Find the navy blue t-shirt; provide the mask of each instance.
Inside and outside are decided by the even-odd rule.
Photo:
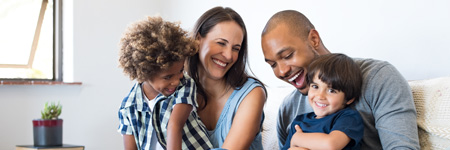
[[[354,150],[360,149],[360,143],[363,136],[364,131],[364,127],[361,116],[357,111],[348,107],[333,114],[324,117],[319,119],[315,119],[316,116],[314,112],[298,115],[291,124],[289,134],[287,138],[286,142],[282,149],[287,150],[290,146],[290,142],[294,133],[296,132],[295,125],[299,125],[304,133],[324,133],[328,134],[334,130],[338,130],[344,132],[351,140],[344,148],[344,150]]]

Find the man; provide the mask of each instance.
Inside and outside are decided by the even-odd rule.
[[[361,149],[420,149],[418,135],[416,120],[416,112],[411,91],[407,82],[397,70],[388,62],[370,59],[354,59],[357,64],[360,65],[363,77],[362,95],[360,99],[353,107],[362,115],[364,126],[364,134],[362,142]],[[297,11],[291,10],[285,10],[277,13],[270,18],[265,27],[262,33],[261,42],[265,60],[272,68],[274,73],[278,78],[291,84],[297,88],[285,98],[279,109],[277,124],[277,129],[279,142],[279,146],[282,147],[288,135],[290,124],[297,115],[314,111],[308,104],[307,94],[309,89],[306,85],[305,77],[307,72],[307,67],[317,56],[330,53],[323,44],[317,31],[309,20],[304,15]]]

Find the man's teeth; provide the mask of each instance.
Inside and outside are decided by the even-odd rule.
[[[226,65],[226,63],[223,63],[215,59],[213,59],[213,63],[214,62],[219,65],[223,67],[227,66]]]
[[[289,82],[291,82],[297,78],[301,73],[300,71],[299,73],[292,77],[293,78],[288,79]]]

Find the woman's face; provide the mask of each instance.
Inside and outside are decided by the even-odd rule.
[[[208,78],[215,79],[215,80],[222,79],[227,72],[237,60],[241,46],[243,41],[244,35],[242,28],[234,21],[227,21],[216,24],[205,37],[199,37],[200,44],[199,55],[200,62],[199,71]]]

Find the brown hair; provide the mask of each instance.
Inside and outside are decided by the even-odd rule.
[[[326,83],[332,88],[341,91],[345,94],[345,100],[347,101],[353,98],[357,101],[361,95],[362,77],[360,66],[355,63],[352,58],[349,57],[344,54],[333,53],[331,54],[321,55],[310,64],[308,68],[307,79],[307,84],[310,85],[313,79],[316,74],[320,80]]]
[[[187,32],[180,28],[179,24],[165,21],[160,17],[147,17],[147,19],[141,20],[129,25],[120,41],[119,67],[123,68],[124,73],[128,75],[132,80],[136,79],[139,83],[148,80],[160,71],[169,68],[173,63],[184,59],[197,53],[198,49],[198,45],[193,39],[188,37]]]
[[[247,32],[246,27],[241,16],[237,12],[230,8],[226,7],[222,7],[218,6],[210,9],[203,14],[197,21],[193,29],[192,33],[192,37],[195,38],[198,36],[205,37],[211,30],[214,26],[222,22],[229,21],[233,21],[237,23],[242,29],[244,35],[240,50],[239,51],[238,58],[234,65],[233,65],[224,76],[226,84],[231,86],[231,88],[236,89],[240,88],[247,80],[249,78],[253,78],[248,74],[246,70],[246,66],[248,58],[248,54]],[[200,85],[199,80],[198,65],[200,61],[198,53],[188,59],[188,72],[191,77],[195,80],[198,88],[198,92],[205,100],[205,107],[207,103],[207,99],[206,94],[203,87]],[[262,84],[263,83],[254,78],[256,80]]]

